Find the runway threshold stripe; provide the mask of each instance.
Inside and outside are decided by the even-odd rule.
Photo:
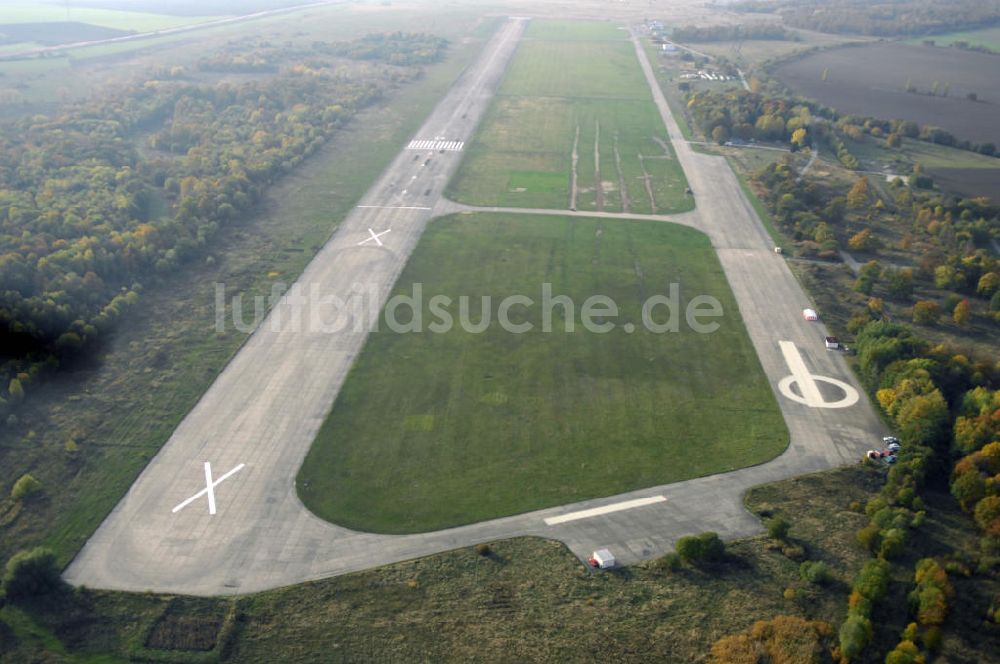
[[[412,210],[417,210],[428,211],[433,209],[431,207],[417,206],[393,206],[371,205],[357,205],[356,208],[367,209],[389,209]]]
[[[543,519],[546,525],[552,526],[574,521],[608,514],[644,506],[665,502],[666,498],[663,496],[652,496],[654,497],[643,498],[620,502],[608,505],[570,513]]]
[[[412,140],[407,146],[407,150],[430,150],[435,151],[439,150],[450,151],[461,151],[464,146],[464,141],[447,141],[425,140]]]

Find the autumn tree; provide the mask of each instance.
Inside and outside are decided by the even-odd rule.
[[[977,286],[977,293],[985,298],[991,298],[995,293],[1000,292],[1000,273],[996,272],[989,272],[982,275],[979,280]]]
[[[897,644],[893,650],[886,654],[885,664],[923,664],[925,661],[919,650],[913,641],[904,639]]]
[[[848,206],[854,209],[860,209],[866,207],[869,203],[871,196],[871,192],[869,183],[866,177],[860,176],[854,183],[847,196],[847,200]]]
[[[941,315],[941,307],[937,302],[929,300],[922,300],[914,303],[912,315],[914,322],[921,325],[932,325],[938,322]]]
[[[881,244],[870,228],[866,228],[851,237],[848,242],[849,248],[855,251],[870,252],[874,252],[879,248]]]
[[[10,380],[8,388],[8,394],[12,402],[18,402],[24,400],[24,390],[21,382],[17,377]]]
[[[898,426],[901,440],[908,445],[922,445],[935,448],[947,443],[951,420],[948,405],[939,389],[934,389],[931,393],[915,396],[908,400],[900,407],[895,419]]]
[[[20,501],[38,493],[42,490],[42,483],[30,474],[23,474],[14,484],[10,493],[11,500],[16,501]]]
[[[818,664],[824,661],[823,654],[828,648],[833,627],[823,621],[812,621],[796,616],[779,615],[768,621],[759,621],[745,631],[719,639],[711,648],[711,664],[740,664],[763,661],[803,664]]]
[[[791,135],[790,143],[798,148],[806,147],[807,143],[807,130],[804,128],[798,128]]]
[[[723,125],[717,125],[712,131],[712,138],[717,144],[722,145],[729,140],[729,130]]]
[[[963,299],[955,305],[952,315],[954,322],[959,325],[964,327],[968,324],[971,317],[970,304],[968,299]]]
[[[974,511],[974,518],[978,526],[984,531],[993,536],[1000,537],[1000,496],[994,495],[983,497],[977,504]]]

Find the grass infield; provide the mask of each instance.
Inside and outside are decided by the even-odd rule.
[[[480,322],[480,297],[493,296],[492,321],[483,333],[468,332],[457,325],[447,333],[425,332],[399,334],[382,325],[368,340],[299,473],[298,491],[306,506],[327,520],[359,530],[393,533],[428,531],[729,470],[766,461],[778,455],[787,445],[787,431],[747,335],[733,297],[707,237],[693,229],[662,223],[478,214],[438,219],[427,231],[393,291],[410,295],[414,283],[422,284],[425,313],[431,296],[442,294],[454,299],[449,311],[459,321],[459,296],[471,296],[470,321]],[[642,326],[641,306],[651,295],[668,295],[671,282],[680,285],[680,332],[654,333]],[[620,311],[612,331],[602,334],[584,330],[580,323],[582,302],[598,293],[613,298]],[[704,294],[719,299],[723,312],[717,332],[699,335],[684,323],[684,309],[693,297]],[[542,332],[542,286],[575,301],[575,331],[566,332],[562,308],[554,308],[552,332]],[[533,323],[532,331],[518,335],[502,329],[496,315],[500,300],[512,294],[527,294],[536,304],[511,308],[512,323]],[[653,318],[664,323],[668,313],[661,307]],[[636,325],[634,333],[626,333],[624,323]]]
[[[467,154],[460,170],[447,191],[453,199],[475,205],[616,211],[674,213],[693,209],[694,201],[686,192],[687,184],[626,32],[608,24],[565,21],[532,21],[478,134],[466,148]],[[577,153],[576,196],[572,196],[574,145]]]

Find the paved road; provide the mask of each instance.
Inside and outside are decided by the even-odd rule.
[[[131,34],[112,38],[65,43],[56,45],[32,48],[21,51],[4,53],[0,56],[0,60],[12,60],[52,53],[56,53],[70,49],[84,48],[167,36],[243,22],[296,11],[335,4],[341,4],[344,0],[323,0],[317,2],[261,11],[243,15],[233,16],[157,30]]]
[[[358,533],[321,521],[301,506],[294,489],[295,475],[367,334],[352,328],[333,334],[294,324],[295,302],[283,301],[235,357],[65,572],[68,582],[101,588],[210,595],[251,592],[336,575],[500,538],[532,534],[562,540],[581,558],[606,545],[626,564],[667,552],[679,536],[710,529],[732,539],[762,531],[761,523],[742,508],[743,493],[754,485],[853,462],[883,429],[865,397],[846,409],[812,407],[842,397],[844,391],[810,381],[782,392],[778,385],[791,372],[781,340],[794,343],[797,370],[831,377],[860,392],[841,355],[823,350],[823,326],[802,321],[801,308],[811,305],[781,257],[774,255],[768,237],[723,157],[697,154],[685,143],[659,91],[645,55],[637,43],[637,53],[698,202],[698,210],[683,215],[648,217],[607,213],[595,216],[670,220],[701,228],[710,236],[735,293],[741,313],[790,429],[790,448],[777,459],[755,467],[426,534],[393,536]],[[352,213],[301,276],[299,285],[321,285],[323,294],[349,295],[355,283],[375,284],[379,303],[389,291],[428,221],[436,214],[469,210],[440,198],[440,192],[457,165],[458,153],[422,153],[405,149],[363,199],[361,208]],[[523,31],[524,23],[510,20],[488,44],[479,62],[467,71],[433,113],[415,139],[469,140]],[[548,525],[545,520],[629,501],[659,497],[665,500],[622,511]],[[240,469],[213,488],[216,515],[209,514],[209,495],[202,495],[174,513],[174,508],[206,487],[204,462],[211,462],[214,479],[235,468]],[[369,238],[390,228],[383,247]],[[549,214],[567,211],[516,210]]]

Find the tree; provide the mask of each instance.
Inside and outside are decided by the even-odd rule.
[[[62,585],[59,568],[57,567],[55,554],[51,550],[43,548],[37,548],[29,551],[23,551],[16,554],[8,561],[3,579],[3,587],[7,597],[14,599],[27,598],[47,594],[59,589]]]
[[[21,381],[17,378],[12,378],[9,383],[8,391],[11,401],[15,403],[22,401],[24,398],[25,393]]]
[[[876,251],[881,244],[870,228],[866,228],[851,237],[848,242],[849,248],[855,251],[870,252]]]
[[[913,270],[909,268],[896,269],[898,268],[890,268],[884,273],[886,278],[886,287],[890,296],[896,299],[907,299],[912,295],[913,287]]]
[[[937,288],[953,290],[962,290],[966,285],[966,276],[964,272],[951,265],[940,265],[934,269],[934,283]]]
[[[982,498],[976,505],[974,512],[974,517],[978,526],[983,530],[994,536],[1000,536],[1000,496],[993,495]]]
[[[791,525],[787,520],[779,516],[769,520],[766,525],[769,536],[775,539],[784,540],[788,535]]]
[[[786,128],[785,121],[781,116],[772,114],[766,114],[760,116],[756,121],[755,126],[758,136],[764,139],[778,140],[784,137]]]
[[[954,308],[952,316],[955,323],[963,327],[967,325],[971,316],[969,299],[962,299]]]
[[[989,272],[982,275],[977,284],[977,293],[986,298],[991,298],[995,293],[1000,292],[1000,273],[996,272]]]
[[[797,128],[792,134],[790,142],[794,145],[800,148],[807,145],[807,130],[804,128]]]
[[[807,620],[797,616],[785,616],[779,615],[768,621],[759,621],[746,631],[721,638],[711,648],[711,664],[743,664],[749,662],[793,662],[797,664],[818,664],[824,660],[822,653],[828,649],[828,641],[833,628],[825,622]]]
[[[900,134],[894,132],[889,134],[886,140],[887,146],[891,148],[898,148],[902,146],[902,138]]]
[[[936,323],[940,317],[941,313],[941,307],[937,302],[928,300],[921,300],[914,304],[912,314],[914,322],[921,325],[932,325]]]
[[[729,140],[729,130],[725,126],[720,124],[715,127],[712,131],[712,138],[717,144],[722,145]]]
[[[909,596],[909,601],[917,607],[917,622],[924,626],[938,626],[943,623],[947,615],[947,600],[954,592],[945,570],[933,558],[921,559],[917,564],[914,578],[916,586]]]
[[[881,540],[879,551],[879,555],[885,559],[890,559],[897,558],[905,552],[906,548],[906,532],[898,528],[891,528],[886,531]]]
[[[800,577],[804,580],[817,585],[823,585],[829,583],[833,578],[828,565],[822,561],[805,561],[800,566]]]
[[[867,206],[871,196],[871,192],[869,182],[865,176],[860,176],[855,182],[848,194],[847,199],[848,206],[854,209],[860,209]]]
[[[932,392],[915,396],[907,400],[899,409],[896,419],[901,440],[907,445],[921,445],[939,449],[948,441],[951,419],[947,403],[939,390],[935,388]]]
[[[971,511],[979,501],[983,499],[986,494],[986,484],[985,480],[979,472],[973,468],[957,475],[950,485],[950,490],[954,498],[958,500],[963,510],[967,511]]]
[[[855,290],[866,295],[871,295],[878,281],[882,274],[882,270],[877,261],[873,260],[862,265],[859,271],[858,276],[854,284]]]
[[[22,500],[41,491],[42,487],[41,482],[29,474],[24,474],[13,485],[10,496],[12,500],[17,501]]]
[[[885,664],[923,664],[924,660],[915,644],[909,640],[903,640],[891,651],[886,655]]]
[[[725,550],[724,544],[715,532],[706,532],[698,535],[681,537],[676,544],[676,552],[687,562],[716,561],[723,557]]]
[[[865,616],[854,614],[849,614],[847,620],[842,624],[838,634],[841,654],[845,659],[849,661],[857,656],[871,640],[873,632],[870,620]]]

